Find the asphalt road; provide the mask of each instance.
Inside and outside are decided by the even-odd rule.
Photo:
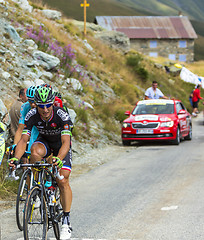
[[[71,220],[74,231],[72,237],[82,239],[130,239],[153,240],[187,240],[204,239],[204,129],[201,116],[193,120],[193,141],[182,141],[179,146],[163,143],[139,145],[136,144],[129,147],[118,147],[118,157],[109,161],[101,166],[71,181],[71,185],[73,190],[73,203],[72,207]],[[2,239],[14,240],[22,238],[22,233],[19,233],[15,225],[15,212],[11,209],[0,213]],[[111,154],[103,157],[109,158]]]

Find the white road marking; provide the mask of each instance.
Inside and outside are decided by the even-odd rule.
[[[179,209],[178,208],[178,206],[168,206],[170,207],[165,207],[161,208],[162,211],[166,211]]]

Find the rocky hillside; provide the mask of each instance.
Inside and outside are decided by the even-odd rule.
[[[100,114],[100,109],[96,112],[95,108],[102,107],[101,103],[106,104],[113,103],[117,97],[113,90],[105,81],[101,81],[99,72],[104,70],[102,68],[91,71],[86,64],[86,57],[88,65],[90,60],[93,61],[99,57],[103,60],[94,50],[88,42],[83,39],[82,35],[73,24],[65,20],[63,25],[60,12],[45,10],[33,9],[27,1],[6,1],[0,0],[0,34],[1,38],[0,49],[0,79],[1,83],[0,100],[0,111],[1,119],[7,127],[7,134],[9,143],[9,128],[10,120],[8,114],[10,107],[15,100],[21,87],[28,87],[32,85],[38,85],[44,82],[49,83],[55,91],[59,91],[62,94],[64,103],[68,107],[72,118],[76,125],[74,132],[74,143],[81,146],[83,142],[89,143],[90,146],[97,146],[108,142],[111,140],[119,140],[119,132],[120,126],[119,121],[113,119],[113,127],[110,134],[107,128],[107,134],[104,134],[104,128],[109,125],[109,120],[104,120],[96,115]],[[123,41],[118,34],[118,44]],[[115,41],[116,36],[112,35],[113,41]],[[76,23],[80,27],[81,23]],[[77,151],[81,147],[76,147]]]
[[[73,149],[76,154],[95,147],[99,147],[112,142],[120,143],[120,123],[124,118],[124,110],[131,110],[137,101],[143,97],[145,89],[150,86],[152,80],[157,80],[160,84],[160,88],[167,96],[181,99],[189,106],[187,97],[193,86],[183,82],[176,75],[170,75],[165,72],[164,66],[157,64],[141,55],[129,49],[129,42],[126,36],[120,33],[108,32],[93,24],[87,24],[87,35],[85,40],[83,33],[83,23],[62,17],[60,12],[44,9],[40,6],[31,6],[27,0],[0,0],[0,35],[1,39],[0,48],[0,117],[7,127],[8,143],[10,143],[9,128],[10,121],[8,114],[10,107],[17,97],[20,88],[40,84],[44,82],[51,84],[55,90],[62,94],[64,103],[69,109],[72,118],[75,124],[73,135]]]

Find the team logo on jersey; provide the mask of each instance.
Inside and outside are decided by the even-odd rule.
[[[65,130],[69,130],[69,125],[67,124],[65,124],[64,127]]]
[[[55,127],[53,128],[57,127],[57,124],[56,123],[52,123],[51,126],[51,127]]]
[[[28,113],[27,113],[25,117],[25,121],[26,121],[31,117],[36,114],[36,108],[31,109]]]
[[[64,121],[67,121],[69,118],[68,112],[67,114],[64,110],[60,109],[58,109],[57,112],[58,116]]]

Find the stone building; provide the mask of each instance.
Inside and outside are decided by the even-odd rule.
[[[117,31],[122,32],[126,34],[130,40],[130,44],[131,48],[141,53],[152,57],[156,57],[161,56],[167,58],[171,60],[185,62],[194,62],[194,42],[197,36],[187,16],[96,16],[95,23],[108,30]]]

